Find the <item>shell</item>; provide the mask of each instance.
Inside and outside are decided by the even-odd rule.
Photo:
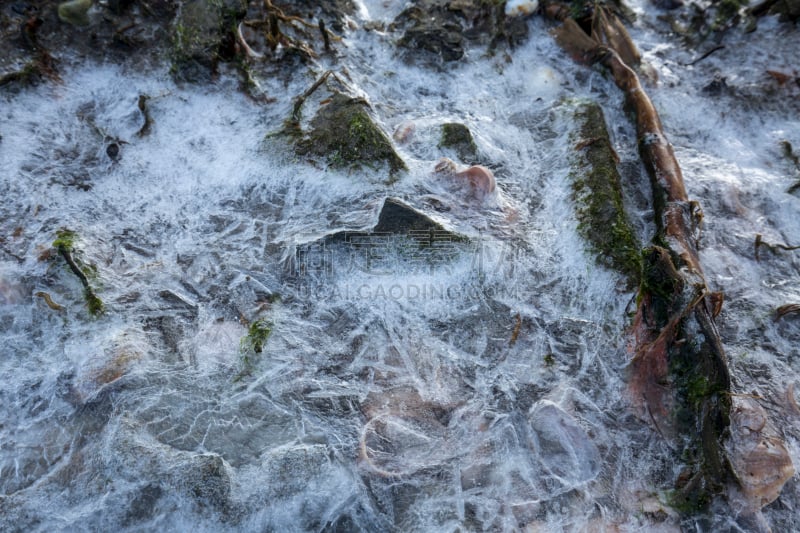
[[[455,174],[457,170],[457,166],[451,159],[447,158],[441,158],[437,163],[434,169],[434,173],[441,174],[450,176]]]
[[[773,501],[779,496],[783,486],[794,474],[795,470],[789,453],[784,443],[774,430],[769,426],[766,411],[754,401],[749,399],[742,400],[737,398],[734,402],[731,419],[729,450],[730,461],[748,505],[753,510],[757,510]]]
[[[415,133],[416,127],[414,122],[406,120],[400,123],[395,130],[393,134],[393,139],[399,144],[404,144],[410,141]]]
[[[467,180],[473,190],[481,195],[487,195],[493,193],[496,188],[496,182],[493,174],[491,170],[481,165],[474,165],[461,172],[456,173],[455,177]]]

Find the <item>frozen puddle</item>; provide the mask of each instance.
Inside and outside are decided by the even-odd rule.
[[[3,95],[0,153],[4,198],[0,205],[3,238],[0,259],[0,374],[0,523],[5,530],[153,529],[327,531],[588,531],[681,530],[664,489],[679,469],[664,438],[631,410],[626,394],[626,309],[633,295],[615,273],[597,267],[578,234],[569,176],[571,123],[560,99],[589,96],[602,102],[623,166],[637,169],[633,130],[621,111],[621,97],[595,72],[581,70],[557,51],[540,20],[532,19],[530,40],[515,51],[512,63],[486,57],[439,72],[399,62],[379,32],[356,32],[348,38],[350,83],[366,96],[388,133],[407,120],[415,123],[412,141],[398,148],[410,169],[391,185],[379,173],[338,171],[304,163],[269,140],[314,77],[300,75],[280,89],[275,104],[256,105],[225,78],[211,87],[175,86],[165,72],[134,74],[112,67],[87,65],[64,73],[64,83]],[[770,408],[797,463],[796,415],[783,391],[800,379],[796,354],[797,322],[772,323],[769,309],[798,297],[796,261],[791,254],[753,261],[751,234],[762,233],[775,242],[797,235],[797,197],[773,193],[782,171],[763,155],[776,135],[800,144],[797,123],[767,111],[765,133],[744,135],[752,154],[720,140],[754,117],[747,109],[695,126],[680,114],[681,107],[725,107],[668,85],[652,93],[683,165],[691,195],[706,206],[704,265],[732,299],[720,320],[738,390],[774,400]],[[458,189],[432,173],[444,151],[437,146],[441,123],[466,122],[475,136],[480,162],[494,169],[498,196],[486,204],[465,200]],[[374,228],[386,197],[400,199],[447,230],[421,248],[418,234],[378,235],[338,241],[325,236]],[[84,305],[83,286],[51,247],[60,228],[76,232],[75,256],[94,270],[89,279],[107,310],[93,319]],[[764,515],[776,526],[789,523],[800,496],[794,478]],[[641,229],[647,227],[646,192],[628,184],[627,199]],[[389,3],[361,11],[389,19],[398,9]],[[139,100],[144,94],[151,123],[146,134]],[[269,330],[263,342],[252,343],[253,325]],[[709,522],[724,528],[729,517],[718,515]],[[638,28],[650,45],[660,37]],[[686,85],[703,82],[687,74]]]

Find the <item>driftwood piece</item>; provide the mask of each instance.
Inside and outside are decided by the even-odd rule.
[[[698,257],[695,228],[701,214],[698,203],[689,201],[681,171],[672,147],[665,137],[659,116],[634,71],[620,56],[624,51],[615,49],[616,30],[602,9],[596,9],[590,37],[572,18],[565,18],[567,10],[550,5],[544,10],[564,22],[553,31],[557,43],[581,63],[602,65],[610,72],[615,83],[624,94],[626,106],[635,118],[639,152],[651,182],[657,230],[653,245],[645,254],[633,333],[630,390],[643,418],[652,420],[660,433],[677,433],[678,451],[687,468],[678,476],[672,504],[687,515],[706,508],[715,495],[723,493],[731,483],[743,488],[746,472],[738,472],[735,466],[754,461],[729,454],[726,445],[730,437],[731,385],[726,355],[714,319],[719,310],[719,299],[708,289]],[[770,495],[775,497],[788,477],[782,476],[779,482],[772,485]],[[752,506],[757,510],[766,501],[761,499]]]

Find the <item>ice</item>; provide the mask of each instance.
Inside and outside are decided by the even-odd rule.
[[[0,205],[0,330],[2,334],[0,401],[0,528],[48,531],[115,528],[214,531],[456,531],[660,531],[680,527],[662,492],[680,468],[661,434],[635,415],[625,394],[627,306],[633,297],[617,274],[597,266],[578,233],[569,177],[572,120],[563,100],[589,97],[601,102],[622,164],[626,199],[644,242],[651,224],[634,131],[608,78],[574,63],[555,47],[542,19],[531,18],[529,39],[505,58],[474,46],[468,61],[440,71],[400,60],[386,32],[345,30],[343,62],[354,90],[365,96],[387,133],[408,120],[416,125],[410,142],[397,147],[411,169],[390,185],[370,171],[338,171],[305,164],[265,137],[282,126],[293,100],[314,82],[311,74],[273,83],[277,102],[260,106],[239,93],[228,76],[208,87],[177,86],[162,69],[134,73],[108,64],[64,69],[62,81],[3,96],[0,154],[4,198]],[[759,262],[753,252],[756,232],[770,242],[798,245],[797,197],[784,192],[797,178],[776,142],[786,139],[800,146],[800,123],[754,80],[756,72],[792,58],[798,37],[788,33],[768,66],[757,57],[775,43],[760,29],[708,58],[709,69],[682,67],[687,57],[646,21],[632,30],[661,75],[662,83],[649,89],[682,165],[690,194],[705,207],[701,257],[709,282],[727,295],[719,322],[737,393],[759,398],[796,464],[800,456],[796,384],[800,382],[797,317],[774,321],[774,307],[798,301],[796,252],[762,250]],[[430,259],[401,234],[364,249],[325,241],[324,236],[373,227],[385,197],[399,198],[469,240],[450,245],[443,259]],[[434,177],[441,123],[461,121],[473,131],[480,159],[496,176],[499,198],[481,207]],[[46,257],[59,228],[77,231],[76,256],[97,268],[96,287],[108,310],[101,318],[88,316],[80,284],[57,257]],[[800,491],[795,477],[764,515],[777,531],[791,529]],[[405,2],[362,2],[352,25],[393,19]],[[703,94],[714,66],[741,89],[742,98]],[[256,320],[267,320],[272,330],[261,352],[248,353],[242,340]],[[137,100],[144,94],[153,123],[146,136]],[[66,309],[50,309],[38,292],[43,290]],[[737,43],[755,50],[742,62]],[[120,144],[118,158],[107,153],[111,142]]]

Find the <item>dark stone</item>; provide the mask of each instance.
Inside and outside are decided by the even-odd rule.
[[[109,10],[113,13],[117,15],[121,15],[127,11],[133,4],[135,0],[108,0],[107,6]]]
[[[20,1],[12,3],[11,8],[12,12],[19,15],[27,16],[38,11],[37,7],[27,2]]]
[[[464,58],[467,41],[488,43],[491,52],[499,43],[505,42],[511,46],[518,44],[527,36],[528,26],[523,17],[506,17],[504,12],[505,2],[495,2],[484,0],[421,0],[402,12],[389,27],[391,31],[404,30],[403,35],[397,44],[403,48],[428,52],[430,56],[445,62],[454,61]]]
[[[442,125],[442,134],[439,147],[450,148],[455,151],[461,161],[467,163],[473,161],[477,155],[477,147],[470,131],[465,125],[458,123],[446,123]]]
[[[423,213],[395,198],[386,198],[380,212],[377,224],[369,231],[347,231],[335,233],[325,238],[326,243],[348,242],[355,243],[361,238],[376,235],[384,236],[388,234],[400,236],[410,236],[421,244],[445,240],[449,242],[464,242],[468,241],[467,237],[446,229]]]
[[[684,4],[683,0],[652,0],[652,3],[657,7],[667,10],[673,10],[683,6]]]
[[[219,54],[234,22],[245,15],[247,6],[240,0],[224,0],[217,2],[206,0],[190,0],[183,5],[175,21],[173,31],[172,70],[175,77],[180,80],[193,82],[208,81],[216,71]]]
[[[107,154],[111,159],[116,161],[119,157],[120,151],[120,147],[118,143],[112,142],[107,146],[106,151]]]
[[[458,60],[464,56],[464,46],[463,29],[459,24],[444,22],[444,23],[426,20],[422,20],[415,23],[407,30],[399,42],[399,45],[407,48],[424,50],[439,56],[446,62]]]
[[[387,198],[384,203],[379,216],[378,222],[372,231],[376,233],[383,233],[406,234],[412,231],[432,231],[443,232],[447,231],[441,225],[434,221],[424,214],[403,203],[398,200],[391,198]]]
[[[332,19],[332,29],[338,33],[343,32],[344,28],[342,24],[346,16],[353,14],[355,10],[355,4],[353,0],[294,0],[293,7],[299,12],[304,12],[309,13],[316,12],[317,18],[324,18],[326,23]]]
[[[800,17],[800,0],[778,0],[774,5],[770,11],[770,14],[780,14],[783,20],[797,21]]]
[[[189,312],[192,316],[196,316],[198,309],[197,304],[184,296],[171,290],[166,289],[158,292],[158,294],[161,299],[167,303],[168,307],[181,311]]]
[[[213,454],[196,455],[185,467],[179,475],[180,483],[187,494],[197,500],[203,507],[209,506],[219,511],[225,510],[228,506],[231,489],[231,482],[223,460],[219,455]]]
[[[718,74],[714,76],[711,82],[710,82],[701,89],[702,93],[709,96],[719,96],[730,91],[728,84],[727,86],[726,78]]]
[[[148,520],[153,517],[156,505],[163,495],[163,491],[161,487],[157,485],[149,484],[140,490],[131,503],[129,508],[122,521],[122,525],[127,526]]]
[[[182,316],[178,313],[173,314],[147,317],[144,321],[143,329],[147,332],[155,333],[157,339],[161,341],[165,349],[165,361],[174,363],[183,359],[183,351],[180,344],[182,339],[194,330],[193,320]]]

